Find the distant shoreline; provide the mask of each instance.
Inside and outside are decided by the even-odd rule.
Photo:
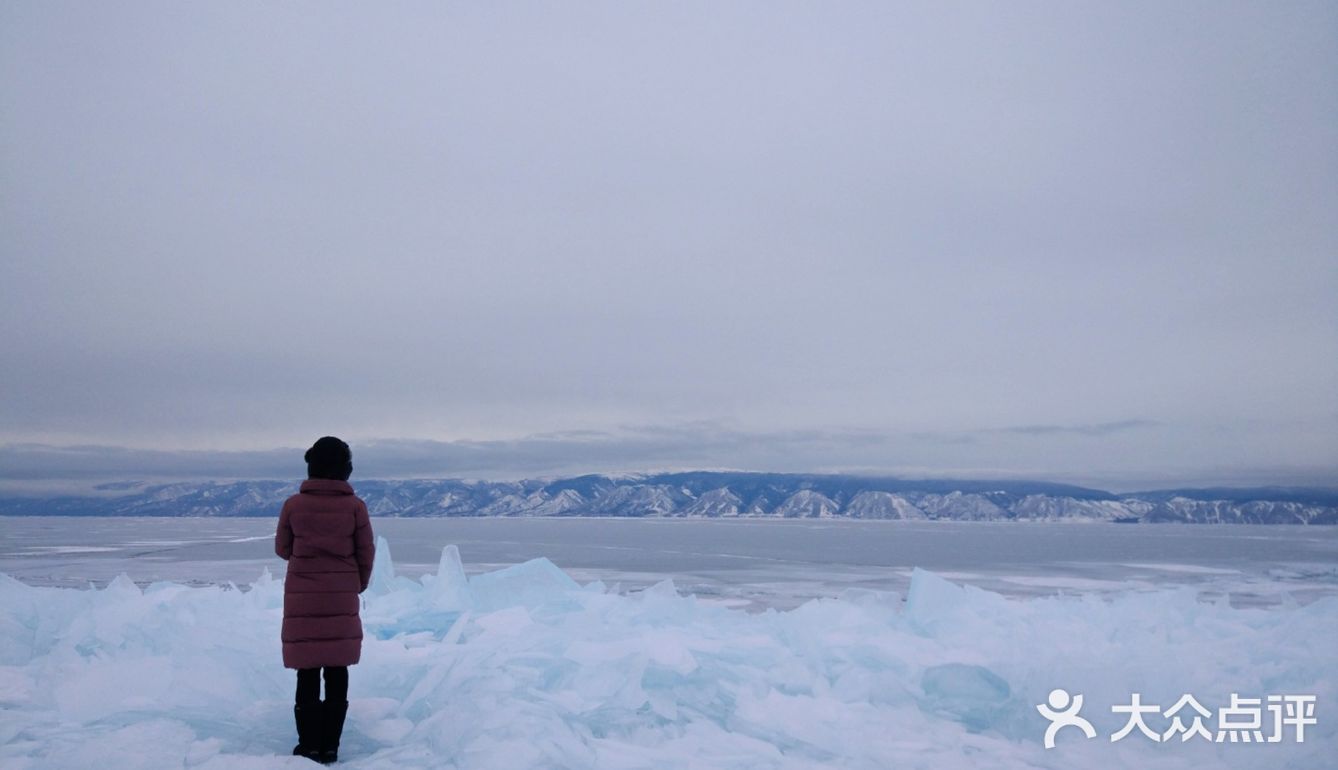
[[[493,482],[455,479],[354,480],[354,486],[374,517],[722,518],[731,519],[1026,521],[1104,521],[1124,523],[1338,524],[1338,490],[1289,487],[1173,489],[1123,494],[1048,482],[976,480],[913,480],[848,475],[784,474],[704,471],[647,475],[587,475],[569,478]],[[297,492],[297,481],[257,481],[153,483],[134,481],[99,484],[93,494],[0,494],[0,516],[272,517],[286,497]]]

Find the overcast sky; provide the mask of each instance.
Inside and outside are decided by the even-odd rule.
[[[1054,478],[1114,488],[1185,483],[1338,483],[1338,5],[1331,2],[905,3],[39,3],[0,4],[0,460],[0,478],[301,475],[300,449],[327,432],[347,438],[367,474],[488,477],[698,467]]]

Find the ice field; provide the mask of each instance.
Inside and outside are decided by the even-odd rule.
[[[1338,693],[1338,597],[1316,593],[1301,603],[1284,596],[1272,607],[1235,606],[1186,584],[1174,589],[1004,596],[915,569],[904,593],[851,586],[788,609],[750,607],[691,595],[665,580],[633,592],[595,581],[582,584],[544,558],[469,575],[455,545],[441,549],[437,565],[412,577],[397,573],[398,542],[382,539],[372,586],[365,595],[363,661],[351,670],[351,704],[340,764],[352,768],[1200,768],[1311,768],[1329,766],[1338,749],[1338,721],[1331,710]],[[264,572],[247,585],[137,584],[123,577],[96,588],[43,587],[0,576],[0,764],[7,768],[259,768],[315,766],[287,755],[294,741],[291,707],[293,676],[278,660],[283,575]],[[1165,709],[1188,693],[1215,714],[1232,696],[1315,695],[1315,718],[1299,743],[1291,726],[1277,743],[1152,740],[1137,732],[1112,743],[1127,718],[1110,711],[1136,693]],[[1042,745],[1047,722],[1035,709],[1055,687],[1082,694],[1096,738],[1065,728],[1051,750]],[[1146,720],[1159,733],[1172,722],[1156,713]]]
[[[395,544],[398,574],[417,577],[436,570],[443,545],[458,544],[468,574],[493,570],[541,557],[549,558],[578,582],[602,581],[629,593],[671,577],[682,591],[735,607],[792,609],[814,598],[830,597],[849,587],[906,593],[913,568],[927,569],[957,582],[1020,598],[1068,593],[1109,594],[1187,586],[1206,598],[1228,597],[1233,606],[1278,606],[1286,601],[1305,603],[1338,593],[1338,527],[1166,525],[1061,523],[767,519],[509,518],[376,518],[373,529]],[[273,518],[0,517],[0,571],[31,585],[69,587],[104,586],[123,572],[141,587],[157,580],[196,585],[250,584],[265,568],[284,569],[273,552]]]

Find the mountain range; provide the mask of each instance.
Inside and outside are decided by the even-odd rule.
[[[355,487],[373,516],[564,516],[837,518],[923,520],[1068,520],[1087,521],[1280,524],[1338,524],[1338,490],[1276,487],[1154,490],[1119,494],[1072,485],[1022,481],[920,480],[841,475],[699,471],[634,475],[587,475],[556,480],[486,481],[451,479],[355,480]],[[298,490],[295,481],[256,481],[159,483],[130,481],[101,484],[91,494],[51,496],[0,495],[0,515],[144,516],[275,516],[284,499]]]

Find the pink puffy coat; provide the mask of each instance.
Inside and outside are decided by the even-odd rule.
[[[281,637],[284,667],[295,669],[353,665],[359,661],[363,634],[359,611],[359,594],[368,587],[374,558],[374,540],[366,506],[346,481],[311,479],[302,482],[299,493],[288,498],[282,507],[275,538],[276,555],[288,561],[284,598],[284,614]]]

